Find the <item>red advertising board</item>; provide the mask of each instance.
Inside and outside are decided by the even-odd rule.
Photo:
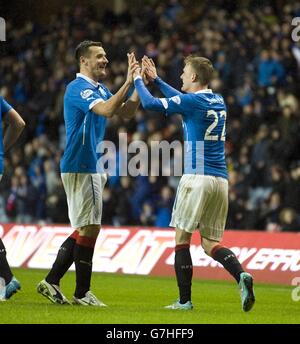
[[[174,230],[166,228],[126,227],[103,227],[97,241],[93,261],[93,270],[101,272],[167,276],[174,275],[173,267],[174,259]],[[224,236],[223,244],[233,250],[246,270],[253,274],[255,281],[290,285],[293,278],[300,277],[300,233],[270,233],[254,231],[233,231],[227,230]],[[69,226],[57,225],[41,226],[33,225],[5,224],[0,226],[0,234],[6,246],[9,263],[14,267],[45,268],[47,269],[51,267],[59,247],[64,240],[73,231]],[[193,278],[214,279],[231,279],[227,272],[215,261],[206,255],[201,247],[199,234],[195,233],[191,245],[191,252],[194,268]]]

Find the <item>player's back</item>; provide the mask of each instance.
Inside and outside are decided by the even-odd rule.
[[[215,94],[210,90],[205,90],[185,95],[189,98],[188,103],[183,114],[183,120],[184,138],[186,143],[185,154],[187,154],[185,161],[185,173],[211,175],[227,178],[227,171],[225,159],[226,116],[226,107],[223,98],[219,95]]]

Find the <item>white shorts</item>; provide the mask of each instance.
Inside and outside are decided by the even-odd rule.
[[[178,186],[176,197],[174,204],[170,226],[192,233],[198,228],[200,229],[201,236],[211,240],[220,241],[222,239],[226,222],[228,207],[228,182],[225,178],[210,176],[187,174],[183,175]]]
[[[68,213],[71,225],[74,229],[89,225],[101,225],[102,211],[102,197],[103,191],[107,178],[106,174],[72,173],[62,173],[61,176],[67,198],[68,208]]]

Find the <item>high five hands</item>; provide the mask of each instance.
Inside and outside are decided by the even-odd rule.
[[[129,53],[131,54],[127,54],[128,58],[128,75],[127,80],[133,80],[137,76],[141,76],[143,79],[145,84],[148,84],[150,80],[151,82],[157,77],[157,73],[155,65],[153,61],[153,60],[146,56],[145,55],[142,59],[141,66],[140,66],[135,57],[134,53]]]
[[[136,75],[136,73],[138,73],[139,73],[140,67],[138,62],[135,57],[135,54],[133,53],[127,53],[128,61],[128,68],[127,77],[126,81],[129,83],[133,83],[134,78]],[[140,74],[137,74],[138,76]]]
[[[144,56],[142,59],[142,69],[143,69],[146,76],[148,80],[152,82],[157,78],[157,74],[156,67],[153,60],[145,55]]]

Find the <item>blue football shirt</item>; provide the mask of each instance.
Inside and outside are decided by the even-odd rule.
[[[6,102],[4,98],[1,95],[0,97],[0,121],[2,124],[3,117],[8,111],[12,109],[12,106]],[[3,132],[2,125],[0,125],[0,174],[3,174],[4,167],[3,164],[4,153],[3,140]]]
[[[135,85],[144,108],[156,111],[164,111],[168,116],[177,113],[182,114],[182,122],[184,137],[184,174],[195,174],[208,175],[226,178],[228,177],[225,159],[226,116],[226,107],[223,97],[214,93],[209,89],[203,90],[193,93],[183,94],[181,93],[169,98],[154,98],[144,85],[143,80],[139,77],[135,79]]]
[[[98,156],[96,152],[97,145],[102,142],[105,134],[106,122],[106,117],[97,115],[91,111],[92,107],[98,103],[105,101],[112,96],[111,92],[103,85],[94,81],[79,72],[77,78],[68,84],[64,97],[64,117],[66,132],[66,145],[64,153],[60,163],[61,173],[96,173],[97,160]]]

